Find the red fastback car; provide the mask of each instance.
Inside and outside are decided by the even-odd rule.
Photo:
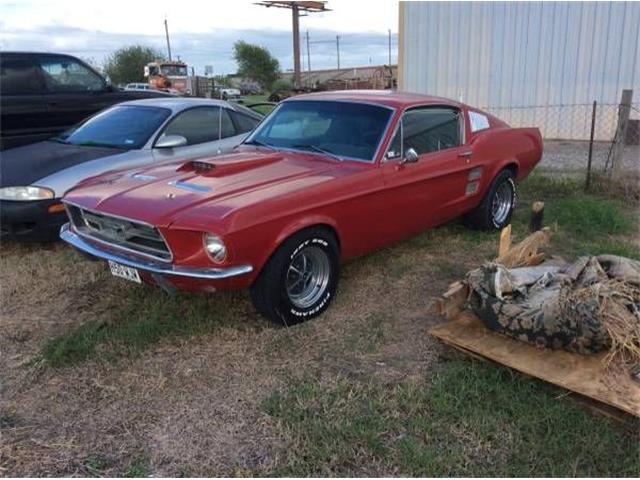
[[[542,140],[537,128],[513,128],[489,114],[463,104],[441,98],[388,91],[348,91],[300,95],[282,102],[233,153],[217,157],[107,174],[85,181],[63,198],[71,221],[62,228],[61,238],[88,255],[108,261],[114,275],[138,282],[146,281],[168,290],[209,291],[249,288],[254,305],[266,317],[288,325],[319,315],[328,307],[336,292],[341,261],[379,249],[463,215],[479,229],[500,229],[509,223],[516,197],[514,182],[527,176],[542,157]]]

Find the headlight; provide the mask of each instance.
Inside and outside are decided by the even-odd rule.
[[[8,187],[0,188],[0,200],[21,201],[44,200],[54,198],[54,191],[47,188],[33,186],[27,186],[23,187]]]
[[[225,245],[221,239],[217,236],[209,233],[204,234],[204,246],[211,259],[215,262],[220,263],[224,261],[227,254],[227,250]]]

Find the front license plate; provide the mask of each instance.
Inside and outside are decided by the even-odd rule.
[[[112,275],[131,281],[138,283],[141,283],[141,281],[138,270],[134,268],[119,264],[109,260],[109,264]]]

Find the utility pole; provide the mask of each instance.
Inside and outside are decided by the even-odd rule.
[[[291,11],[292,9],[293,41],[294,67],[294,85],[299,87],[301,83],[300,60],[300,47],[299,24],[299,9],[298,5],[294,2],[292,2]]]
[[[389,29],[388,32],[388,65],[391,66],[391,29]]]
[[[164,22],[166,39],[168,52],[168,60],[171,61],[172,59],[170,43],[169,36],[168,26],[168,22],[166,18],[165,18]]]
[[[292,13],[293,47],[294,62],[294,86],[299,87],[301,79],[300,64],[300,45],[299,22],[300,12],[310,13],[331,11],[325,7],[325,1],[287,1],[265,0],[256,2],[257,5],[268,7],[273,7],[290,9]]]
[[[307,29],[306,34],[306,39],[307,59],[307,72],[308,70],[307,83],[308,83],[311,77],[310,71],[311,73],[310,54],[309,32]]]
[[[340,36],[338,35],[336,35],[336,39],[337,57],[337,69],[340,70],[340,43],[339,45]]]

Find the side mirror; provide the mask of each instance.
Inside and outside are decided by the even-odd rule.
[[[404,152],[404,156],[402,160],[401,159],[401,164],[410,163],[415,163],[419,160],[419,156],[417,152],[413,148],[409,148]]]
[[[187,140],[184,136],[178,135],[166,135],[159,139],[155,144],[155,148],[160,148],[164,149],[173,148],[179,147],[187,145]]]

